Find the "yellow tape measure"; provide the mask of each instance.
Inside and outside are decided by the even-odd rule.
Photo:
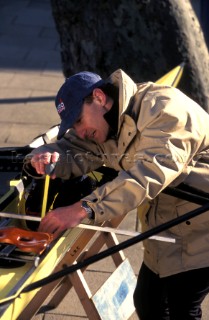
[[[47,203],[48,197],[49,184],[50,180],[50,176],[47,174],[45,178],[44,191],[43,198],[42,207],[41,214],[41,218],[43,218],[45,216],[46,212]]]

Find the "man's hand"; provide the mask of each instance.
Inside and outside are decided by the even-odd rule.
[[[80,201],[70,206],[62,207],[58,208],[49,212],[42,220],[39,227],[38,231],[43,232],[53,233],[55,238],[59,236],[64,230],[74,227],[80,223],[83,219],[87,217],[86,211],[81,207],[81,203]]]
[[[45,153],[41,153],[33,155],[33,156],[31,159],[31,164],[35,169],[38,174],[46,174],[46,165],[57,162],[59,158],[59,153],[55,152],[51,153],[47,152]],[[56,177],[56,176],[57,175],[53,174],[49,176],[53,179],[57,178]]]

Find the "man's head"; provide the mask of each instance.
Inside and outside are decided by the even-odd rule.
[[[100,76],[94,73],[86,71],[83,71],[72,76],[67,79],[58,92],[55,102],[57,110],[59,114],[61,119],[61,123],[60,128],[58,135],[58,140],[62,137],[69,128],[73,127],[80,117],[82,112],[84,108],[84,101],[91,93],[94,98],[97,98],[99,95],[95,96],[98,87],[99,93],[101,91],[99,88],[105,83]],[[93,117],[91,121],[94,121]],[[88,132],[87,135],[88,138]]]

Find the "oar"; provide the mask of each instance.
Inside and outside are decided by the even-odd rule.
[[[111,232],[116,234],[130,236],[132,237],[140,235],[140,233],[138,232],[126,230],[112,228],[110,227],[105,227],[92,225],[86,224],[82,224],[82,223],[76,226],[76,227],[84,229],[89,229],[95,231],[107,232],[111,233]],[[9,218],[11,218],[25,220],[37,221],[40,222],[42,218],[23,214],[8,213],[4,212],[0,212],[0,217]],[[175,243],[175,239],[170,237],[158,236],[154,236],[149,239],[151,239],[160,241],[171,242]]]

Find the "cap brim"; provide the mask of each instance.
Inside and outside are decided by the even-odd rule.
[[[59,131],[57,136],[57,140],[60,140],[64,135],[69,128],[64,122],[63,120],[60,125]]]
[[[67,117],[61,121],[60,127],[59,130],[57,137],[58,140],[60,140],[64,135],[68,129],[72,128],[74,124],[77,120],[79,118],[80,112],[80,108],[77,108],[78,112],[73,114],[71,114],[70,118]]]

